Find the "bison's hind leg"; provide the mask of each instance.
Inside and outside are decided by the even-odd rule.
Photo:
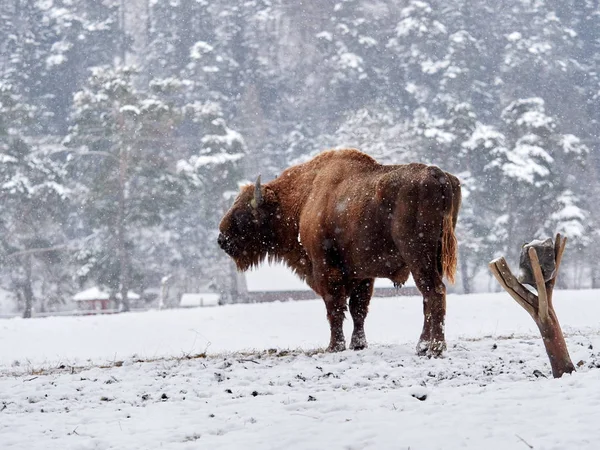
[[[417,354],[423,356],[440,357],[446,348],[445,335],[446,289],[441,277],[436,268],[431,266],[434,264],[428,264],[424,267],[422,266],[412,269],[413,277],[418,288],[423,296],[423,306],[424,320],[423,329],[417,347]]]
[[[330,342],[326,352],[340,352],[346,349],[345,339],[343,329],[343,322],[345,318],[345,312],[347,308],[346,301],[346,295],[345,286],[338,284],[331,284],[322,296],[324,300],[327,312],[327,316],[330,326]]]
[[[364,330],[364,321],[367,315],[369,305],[373,290],[374,279],[366,279],[357,282],[352,288],[350,293],[349,306],[350,311],[354,324],[354,328],[350,344],[350,349],[355,350],[360,350],[364,349],[368,346]]]
[[[327,317],[330,327],[330,341],[326,351],[329,352],[337,352],[344,351],[346,348],[345,339],[343,329],[343,322],[345,318],[346,304],[346,297],[341,290],[336,289],[331,293],[324,294],[323,297],[327,312]]]
[[[328,352],[340,352],[346,349],[345,339],[343,331],[343,322],[345,317],[346,303],[346,297],[339,294],[337,295],[326,295],[324,298],[327,311],[327,315],[330,326],[330,342],[326,350]]]

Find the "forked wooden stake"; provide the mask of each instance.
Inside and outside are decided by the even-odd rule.
[[[537,295],[533,294],[518,281],[511,271],[504,257],[496,259],[489,263],[490,270],[501,285],[532,317],[539,329],[549,358],[554,378],[558,378],[565,374],[576,370],[569,355],[562,331],[553,307],[552,295],[566,243],[566,239],[557,234],[554,246],[556,268],[554,277],[545,283],[536,250],[532,247],[528,250],[536,283]]]

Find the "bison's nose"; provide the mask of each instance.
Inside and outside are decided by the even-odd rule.
[[[226,241],[227,241],[224,235],[223,234],[219,234],[217,241],[219,246],[223,249],[225,248]]]

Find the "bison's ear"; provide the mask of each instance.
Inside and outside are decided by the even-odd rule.
[[[254,188],[254,196],[251,202],[252,207],[256,209],[257,208],[263,203],[263,198],[261,186],[261,176],[259,175],[256,181]]]

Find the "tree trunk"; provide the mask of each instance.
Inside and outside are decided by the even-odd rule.
[[[244,302],[248,302],[248,298],[247,294],[248,292],[246,280],[245,273],[237,271],[236,283],[236,287],[238,298],[239,299]]]
[[[468,266],[468,262],[464,254],[460,256],[461,278],[463,289],[463,293],[468,294],[472,292],[471,285],[471,279],[469,273]]]
[[[32,285],[32,258],[31,254],[27,254],[24,258],[25,279],[22,287],[23,291],[23,295],[25,302],[25,308],[23,314],[23,318],[31,318],[32,316],[33,305],[34,299]]]
[[[600,272],[595,265],[592,265],[591,270],[591,288],[594,289],[599,289],[600,287]]]
[[[128,296],[129,288],[129,264],[126,243],[126,219],[125,215],[126,211],[126,187],[127,165],[127,150],[121,145],[119,160],[119,184],[117,222],[117,248],[120,270],[121,311],[126,312],[130,311],[130,305]]]
[[[238,274],[237,269],[235,265],[232,261],[228,261],[229,268],[230,272],[229,281],[229,301],[232,303],[236,303],[240,302],[240,297],[238,291]]]
[[[121,2],[123,27],[123,32],[129,37],[131,41],[124,55],[124,62],[128,65],[134,65],[140,68],[144,67],[144,58],[146,54],[148,38],[148,34],[150,30],[148,22],[149,18],[149,0],[129,0]]]

